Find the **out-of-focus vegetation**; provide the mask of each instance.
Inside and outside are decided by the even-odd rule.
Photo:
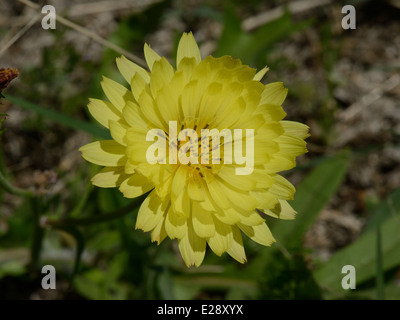
[[[296,185],[297,191],[292,205],[299,213],[295,221],[266,220],[278,242],[269,249],[244,239],[248,262],[242,265],[225,255],[219,257],[208,251],[202,267],[187,269],[181,259],[175,242],[167,239],[159,246],[150,242],[150,235],[135,229],[135,218],[141,201],[126,200],[118,190],[91,187],[90,178],[100,169],[81,160],[77,148],[95,138],[107,138],[110,134],[91,119],[85,107],[89,97],[103,98],[100,83],[102,74],[124,83],[115,66],[115,58],[121,54],[105,47],[95,45],[83,35],[76,34],[77,39],[71,38],[71,30],[58,23],[56,30],[41,30],[39,22],[35,34],[51,33],[51,44],[35,51],[39,62],[31,65],[18,59],[19,50],[29,50],[20,43],[36,46],[26,33],[0,57],[0,67],[17,67],[21,77],[4,92],[2,111],[9,115],[1,127],[0,168],[2,175],[14,186],[35,191],[35,196],[0,191],[0,298],[156,299],[400,299],[400,196],[399,137],[399,81],[395,76],[400,67],[400,54],[392,51],[400,47],[400,38],[387,39],[386,51],[375,48],[380,33],[390,29],[393,34],[400,34],[399,9],[379,1],[327,1],[326,5],[295,12],[282,1],[200,1],[160,1],[134,12],[127,9],[109,13],[115,27],[105,35],[108,40],[141,57],[143,45],[146,41],[173,61],[178,39],[183,31],[193,31],[203,53],[218,56],[229,54],[258,69],[268,65],[271,71],[266,76],[266,82],[283,81],[290,91],[284,106],[290,120],[305,122],[312,130],[308,141],[309,153],[301,157],[296,168],[284,174]],[[351,3],[357,8],[357,30],[341,30],[341,6]],[[47,264],[55,266],[57,273],[57,290],[41,290],[41,267]],[[341,285],[343,265],[353,265],[356,269],[357,290],[344,290]],[[251,28],[243,22],[281,6],[282,13]],[[24,4],[13,3],[6,8],[17,16],[24,11]],[[6,36],[17,27],[0,25],[0,37]],[[377,103],[387,115],[385,119],[374,117]],[[74,21],[85,25],[85,18],[77,16]],[[358,50],[358,44],[369,45]],[[370,96],[375,89],[377,96]]]

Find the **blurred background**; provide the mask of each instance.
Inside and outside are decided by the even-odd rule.
[[[18,68],[20,75],[4,90],[0,113],[6,114],[2,127],[0,150],[0,170],[12,185],[21,189],[34,189],[40,196],[36,197],[0,190],[0,299],[400,299],[400,4],[398,0],[321,1],[307,0],[290,1],[160,0],[75,0],[39,1],[1,0],[0,5],[0,68]],[[284,174],[296,187],[295,199],[292,203],[299,213],[295,221],[266,220],[278,242],[269,249],[244,239],[248,262],[242,266],[225,254],[220,258],[210,251],[200,268],[185,268],[175,242],[167,239],[159,246],[150,242],[150,235],[134,228],[137,208],[116,189],[93,188],[89,179],[100,169],[81,159],[78,148],[94,139],[107,137],[107,133],[90,117],[86,107],[89,98],[104,98],[100,84],[102,75],[124,83],[116,68],[115,59],[124,50],[141,60],[145,41],[156,51],[174,62],[178,40],[184,31],[193,31],[203,56],[228,54],[255,68],[270,67],[264,82],[283,81],[290,91],[284,106],[288,119],[305,123],[310,127],[311,137],[307,139],[309,152],[298,159],[296,168]],[[41,268],[48,264],[55,266],[57,273],[56,290],[43,290]],[[41,9],[44,4],[54,5],[57,14],[56,29],[43,30]],[[349,4],[356,8],[356,29],[342,29],[342,7]],[[342,268],[352,264],[356,270],[356,290],[344,290]],[[93,218],[113,214],[117,210],[127,211],[120,218],[93,224]],[[44,223],[69,218],[67,225]],[[119,47],[110,49],[110,42]]]

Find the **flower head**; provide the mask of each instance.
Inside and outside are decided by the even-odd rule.
[[[144,50],[149,72],[123,57],[117,59],[117,65],[122,75],[130,85],[130,90],[110,79],[104,77],[102,87],[109,101],[91,99],[88,107],[90,112],[97,121],[110,130],[112,140],[97,141],[81,147],[82,156],[88,161],[105,167],[92,179],[93,184],[100,187],[117,187],[129,199],[150,192],[138,211],[136,228],[151,232],[151,240],[160,243],[167,237],[177,239],[182,256],[187,266],[194,265],[199,266],[203,261],[207,245],[219,256],[225,252],[243,264],[246,260],[242,239],[242,232],[254,241],[266,246],[270,245],[275,241],[265,221],[265,215],[283,219],[293,219],[296,213],[286,201],[293,199],[295,189],[287,180],[277,173],[295,167],[295,157],[306,152],[304,139],[308,136],[308,127],[300,123],[282,120],[286,115],[281,106],[287,94],[287,90],[280,82],[263,85],[260,81],[268,69],[256,70],[229,56],[217,58],[209,56],[202,60],[199,50],[192,33],[184,33],[179,43],[175,70],[165,57],[161,57],[146,44]]]

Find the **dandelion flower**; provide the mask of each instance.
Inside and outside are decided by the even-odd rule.
[[[113,140],[96,141],[80,148],[83,158],[90,162],[105,167],[91,179],[94,185],[106,188],[118,187],[125,197],[134,198],[149,192],[138,212],[136,228],[151,233],[151,240],[160,244],[166,237],[177,239],[180,252],[186,265],[199,266],[203,261],[207,245],[219,256],[225,252],[241,263],[247,262],[241,234],[262,245],[269,246],[275,241],[265,221],[266,215],[282,219],[293,219],[296,213],[287,202],[293,198],[295,190],[291,183],[277,173],[295,167],[295,157],[307,152],[304,140],[308,135],[308,127],[300,123],[282,120],[286,114],[281,106],[287,94],[287,90],[280,82],[263,85],[260,81],[268,69],[256,70],[229,56],[201,58],[199,50],[192,33],[183,33],[178,46],[176,68],[145,44],[144,53],[150,72],[123,57],[117,58],[118,69],[129,85],[130,89],[104,76],[101,85],[109,102],[91,98],[88,107],[93,117],[110,131]],[[240,157],[250,150],[254,153]]]

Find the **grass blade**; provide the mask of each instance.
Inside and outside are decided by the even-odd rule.
[[[347,151],[344,151],[322,163],[317,167],[301,182],[296,191],[295,198],[291,203],[293,207],[298,213],[297,219],[290,221],[276,221],[272,229],[272,231],[278,241],[286,247],[297,247],[301,246],[303,236],[314,222],[318,215],[328,202],[341,184],[346,172],[349,155]]]
[[[378,257],[381,256],[381,267],[383,272],[400,265],[400,221],[399,223],[400,202],[397,197],[400,197],[400,189],[398,189],[388,198],[398,205],[394,209],[397,213],[380,223],[379,255],[373,248],[378,246],[375,228],[363,233],[357,241],[334,254],[327,263],[320,266],[314,273],[316,279],[320,285],[339,295],[347,294],[342,288],[341,283],[342,275],[340,271],[344,265],[352,265],[356,268],[357,274],[356,282],[357,286],[367,280],[373,279],[377,275]],[[387,207],[386,202],[376,208],[377,212],[382,210],[382,208]]]
[[[377,300],[384,300],[384,281],[383,262],[381,238],[381,234],[380,223],[379,223],[376,228],[376,283],[377,297],[376,295]]]
[[[93,123],[87,122],[70,117],[56,111],[45,108],[33,103],[17,97],[7,94],[6,99],[22,108],[32,111],[41,116],[65,126],[69,127],[73,129],[83,131],[88,133],[96,137],[104,139],[109,139],[110,135],[105,129]]]

